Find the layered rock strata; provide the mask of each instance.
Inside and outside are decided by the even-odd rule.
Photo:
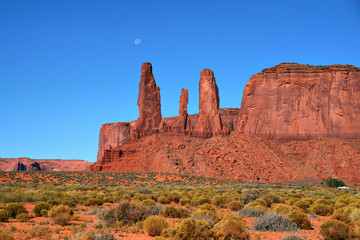
[[[73,160],[51,159],[32,159],[23,157],[21,158],[0,158],[0,171],[87,171],[91,163],[83,160]]]
[[[306,139],[318,137],[360,138],[360,69],[353,66],[334,65],[322,67],[303,65],[292,63],[283,63],[269,69],[265,69],[260,73],[251,77],[244,90],[238,121],[237,129],[247,134],[251,134],[273,138]]]

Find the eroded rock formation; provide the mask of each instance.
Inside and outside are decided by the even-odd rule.
[[[322,136],[329,137],[356,138],[360,138],[360,69],[353,66],[334,65],[322,67],[303,65],[292,63],[284,63],[269,69],[264,69],[262,72],[251,77],[244,90],[240,113],[239,112],[238,129],[247,134],[252,134],[274,138],[307,139]]]
[[[0,171],[87,171],[91,163],[83,160],[73,160],[51,159],[32,159],[23,157],[21,158],[0,158]]]
[[[203,69],[200,74],[199,91],[199,118],[194,130],[194,134],[193,135],[198,137],[207,138],[214,136],[221,135],[222,131],[222,124],[220,119],[219,108],[219,103],[220,103],[218,87],[217,88],[215,77],[212,71],[208,69]]]
[[[152,64],[147,62],[142,64],[141,73],[141,78],[139,88],[138,103],[140,116],[137,120],[134,126],[133,134],[133,138],[137,139],[137,138],[148,135],[159,130],[159,126],[162,120],[161,111],[160,92],[160,88],[156,85],[154,77],[152,71]]]
[[[200,93],[199,114],[187,115],[188,98],[187,89],[183,89],[180,99],[179,117],[160,118],[153,118],[154,114],[143,114],[143,120],[134,122],[106,124],[101,128],[98,161],[91,166],[91,170],[102,171],[154,171],[180,173],[232,179],[274,182],[290,180],[295,181],[313,181],[318,182],[327,177],[340,178],[349,184],[360,183],[360,178],[357,173],[360,166],[360,69],[349,65],[335,65],[323,67],[294,64],[280,64],[251,77],[244,91],[241,109],[219,109],[219,95],[213,72],[207,69],[202,71],[199,86]],[[150,87],[153,96],[159,96],[151,98],[156,104],[138,104],[142,106],[159,106],[159,109],[148,111],[144,107],[139,113],[160,112],[160,106],[159,93],[154,87]],[[145,90],[140,83],[140,93]],[[149,71],[143,76],[152,76]],[[134,129],[140,134],[133,135]],[[138,129],[145,129],[142,134]],[[156,86],[155,80],[151,86]]]

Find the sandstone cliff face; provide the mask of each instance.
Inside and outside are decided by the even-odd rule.
[[[237,130],[240,130],[247,134],[252,134],[274,138],[307,139],[322,136],[333,137],[360,138],[360,70],[353,66],[347,66],[337,65],[322,67],[311,66],[289,63],[275,66],[251,77],[244,90],[243,98],[239,115]]]
[[[0,171],[87,171],[91,163],[83,160],[72,160],[50,159],[32,159],[23,157],[21,158],[0,158]]]
[[[141,71],[141,78],[139,86],[139,90],[138,103],[140,116],[137,120],[134,126],[133,137],[136,139],[140,137],[148,135],[159,130],[158,129],[162,119],[161,113],[160,88],[156,86],[155,80],[152,71],[152,65],[149,63],[143,63]]]

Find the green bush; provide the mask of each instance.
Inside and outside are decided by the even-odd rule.
[[[22,204],[18,203],[8,203],[7,205],[6,203],[5,209],[10,215],[10,217],[15,218],[17,217],[15,216],[21,213],[27,213],[27,211],[26,209]]]
[[[263,216],[255,221],[253,224],[254,229],[258,230],[259,231],[271,231],[275,232],[294,231],[298,229],[298,228],[296,224],[292,222],[289,218],[283,215],[275,213],[268,213]]]
[[[164,217],[175,218],[184,218],[189,217],[189,210],[188,210],[184,208],[178,207],[171,205],[167,205],[169,206],[166,206],[161,210],[159,214]]]
[[[48,211],[51,207],[51,205],[46,202],[36,202],[34,207],[32,211],[35,215],[37,217],[43,216],[47,216],[47,213],[46,215],[42,215],[46,213],[41,211],[44,210]]]
[[[328,216],[332,214],[333,212],[333,207],[320,203],[316,204],[315,204],[311,206],[310,210],[317,215],[324,216]]]
[[[229,203],[228,206],[232,211],[237,211],[243,208],[244,206],[244,204],[242,202],[238,201],[233,201]]]
[[[323,181],[327,187],[335,188],[345,186],[345,183],[341,180],[330,178],[326,178],[328,179],[324,179]]]
[[[207,196],[201,195],[199,196],[194,196],[191,201],[191,205],[195,206],[202,205],[206,203],[211,203],[211,201]]]
[[[335,220],[326,220],[320,227],[320,233],[324,238],[326,240],[335,240],[333,239],[343,240],[352,238],[353,233],[351,227],[347,224],[341,221]]]
[[[300,236],[294,235],[289,235],[285,237],[280,239],[281,240],[307,240],[307,239]]]
[[[30,218],[29,214],[27,213],[21,213],[16,216],[16,220],[20,221],[21,222],[25,222],[29,220]]]
[[[4,222],[8,221],[8,220],[10,217],[10,213],[4,209],[0,209],[0,222]]]
[[[52,207],[48,213],[48,216],[52,218],[54,223],[63,226],[69,224],[69,220],[70,221],[73,214],[73,213],[72,209],[69,206],[65,205],[60,205]]]
[[[304,212],[296,210],[293,210],[287,215],[292,222],[296,224],[299,228],[303,229],[310,230],[312,229],[310,220],[309,220],[307,215]]]
[[[308,212],[308,208],[310,207],[311,203],[308,201],[304,200],[300,200],[296,202],[292,205],[298,207],[304,210],[304,212]]]
[[[211,200],[212,204],[214,204],[216,206],[221,206],[225,204],[226,202],[226,197],[224,195],[220,194],[216,194]]]
[[[150,236],[160,236],[163,230],[164,229],[168,227],[168,224],[164,218],[160,216],[150,216],[146,218],[143,223],[143,227],[146,233]]]
[[[97,198],[91,198],[87,199],[84,203],[83,202],[84,206],[98,206],[103,204],[101,203],[103,203],[101,199]]]
[[[168,230],[166,235],[172,239],[177,240],[210,240],[212,236],[211,226],[208,222],[201,220],[197,220],[190,218],[185,218],[187,219],[183,219],[180,223],[173,227]]]
[[[151,206],[156,205],[156,204],[155,200],[151,199],[147,199],[143,200],[140,204],[140,205],[145,206]]]
[[[162,204],[166,204],[170,203],[169,197],[168,199],[166,196],[160,196],[157,200],[157,202]]]
[[[223,219],[217,223],[214,227],[214,232],[213,236],[215,240],[223,240],[227,239],[242,240],[248,240],[250,239],[250,235],[248,231],[246,231],[246,224],[244,220],[240,217],[234,217],[233,215],[229,214],[225,215]]]

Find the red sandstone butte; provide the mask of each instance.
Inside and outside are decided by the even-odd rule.
[[[19,158],[0,158],[0,171],[87,171],[91,163],[83,160],[73,160],[51,159],[32,159],[24,157]]]
[[[312,66],[293,63],[283,63],[265,70],[251,77],[244,90],[237,128],[245,133],[274,138],[306,139],[323,136],[327,137],[360,138],[360,69],[350,65]]]
[[[139,90],[138,103],[140,116],[137,120],[134,127],[133,134],[133,138],[137,138],[148,135],[159,130],[159,126],[161,122],[162,118],[161,113],[160,92],[160,88],[156,86],[155,80],[152,71],[152,67],[151,63],[146,62],[142,64],[141,73],[141,78],[139,86]]]
[[[219,98],[219,93],[215,78],[213,71],[207,69],[203,69],[200,74],[199,91],[199,118],[195,127],[193,135],[199,137],[206,138],[223,134],[222,133],[222,124],[220,119],[219,108],[220,99]]]
[[[132,138],[131,134],[136,122],[105,124],[101,127],[98,161],[91,166],[91,170],[106,171],[152,171],[191,174],[248,181],[279,182],[288,181],[317,183],[328,177],[343,179],[346,184],[359,184],[360,150],[360,69],[351,65],[313,66],[290,63],[283,63],[252,76],[245,88],[241,108],[219,109],[219,95],[214,76],[211,70],[202,71],[200,81],[200,91],[199,114],[187,115],[187,95],[183,91],[180,100],[179,117],[162,118],[160,130],[139,138]],[[186,131],[177,131],[184,123],[187,116]]]

